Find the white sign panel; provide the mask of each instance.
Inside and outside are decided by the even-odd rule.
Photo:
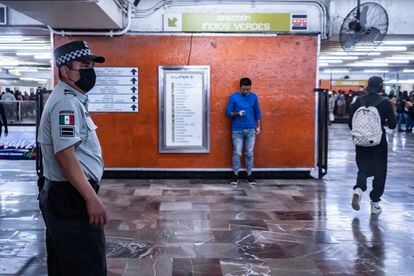
[[[138,112],[138,102],[139,98],[138,89],[138,67],[95,67],[97,78],[95,87],[87,94],[90,101],[89,108],[89,112]]]
[[[165,97],[166,133],[166,146],[202,146],[203,142],[202,132],[203,120],[202,114],[203,94],[203,78],[202,74],[181,72],[176,73],[172,72],[168,72],[165,76],[165,85],[166,93]]]
[[[159,68],[160,121],[160,153],[205,153],[209,152],[209,66],[164,66]]]

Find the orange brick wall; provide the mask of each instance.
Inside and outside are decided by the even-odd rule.
[[[317,36],[240,37],[208,36],[140,36],[129,35],[115,38],[99,37],[55,37],[55,48],[70,40],[85,39],[94,52],[104,55],[107,61],[103,66],[139,66],[139,113],[99,113],[91,114],[98,127],[98,133],[104,153],[105,168],[230,168],[232,151],[230,121],[224,114],[229,95],[238,90],[239,78],[250,77],[253,82],[252,89],[259,97],[263,120],[262,133],[256,138],[255,159],[255,167],[268,168],[307,168],[314,167],[315,117],[315,101],[313,89],[316,81],[316,68]],[[210,105],[210,154],[158,154],[158,65],[193,65],[209,65],[211,78]]]

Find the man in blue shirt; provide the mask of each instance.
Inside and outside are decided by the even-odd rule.
[[[233,147],[232,164],[234,173],[230,184],[238,185],[240,165],[240,158],[242,153],[243,145],[244,143],[245,152],[247,176],[249,184],[255,185],[256,183],[252,173],[253,167],[255,138],[260,132],[261,118],[261,114],[257,95],[251,92],[251,80],[248,78],[242,78],[240,81],[240,91],[236,92],[230,96],[226,110],[227,117],[232,118],[232,137]]]

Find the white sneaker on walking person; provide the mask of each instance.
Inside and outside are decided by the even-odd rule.
[[[355,188],[354,191],[352,201],[352,208],[357,211],[360,210],[360,206],[362,194],[362,190],[359,188]]]
[[[371,213],[374,214],[378,214],[382,212],[382,209],[379,203],[380,202],[375,202],[371,201]]]

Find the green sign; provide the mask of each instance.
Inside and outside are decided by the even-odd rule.
[[[182,31],[185,32],[291,32],[291,17],[290,13],[224,13],[220,14],[208,13],[182,13]]]
[[[364,86],[366,85],[366,81],[360,80],[335,80],[337,81],[332,81],[332,85],[341,86]]]

